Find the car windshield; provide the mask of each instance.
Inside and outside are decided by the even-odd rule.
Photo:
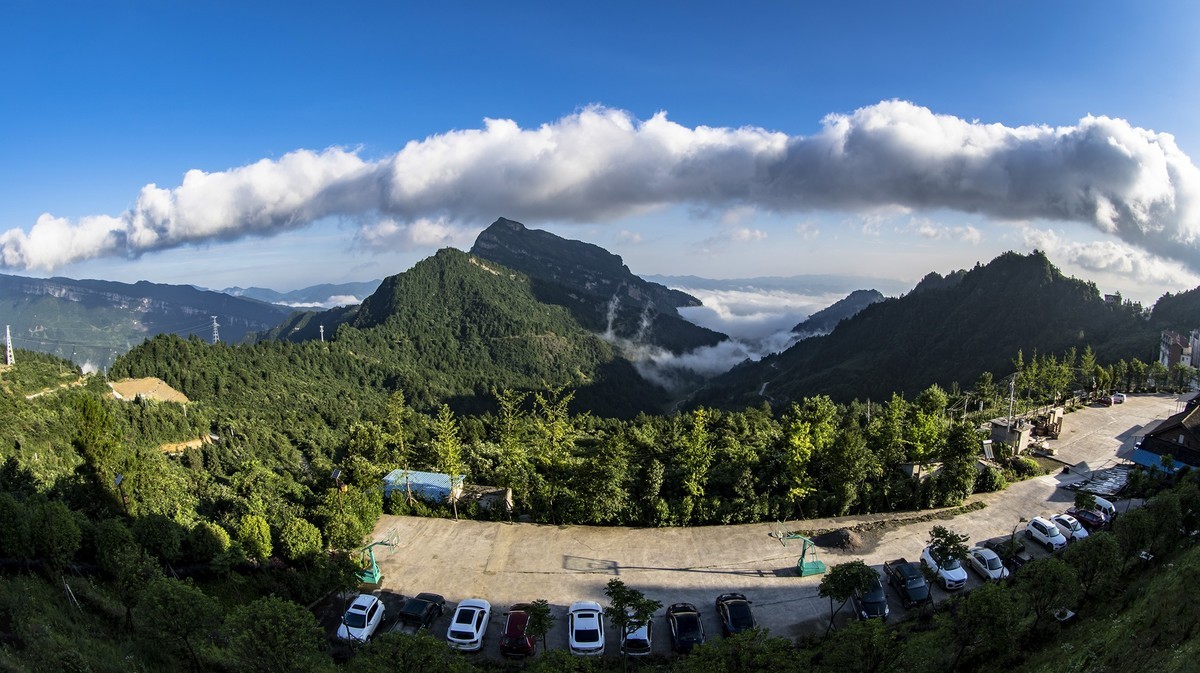
[[[345,615],[344,622],[348,628],[363,628],[366,624],[366,616],[364,612],[353,610],[349,610]]]
[[[453,630],[449,632],[449,637],[456,640],[471,640],[475,637],[473,631],[461,630]]]
[[[926,583],[922,577],[918,576],[912,576],[907,579],[905,584],[906,588],[911,590],[924,587]]]
[[[956,558],[949,558],[941,563],[941,567],[945,570],[954,570],[960,568],[960,561]]]
[[[575,641],[581,643],[591,643],[598,642],[600,638],[599,629],[578,629],[575,634]]]
[[[1058,527],[1052,524],[1047,527],[1046,535],[1051,538],[1056,537],[1061,535]]]
[[[992,557],[987,559],[986,567],[990,570],[996,571],[1002,569],[1002,563],[998,557]]]

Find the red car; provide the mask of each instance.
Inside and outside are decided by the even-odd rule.
[[[526,632],[529,621],[529,604],[516,604],[509,611],[500,642],[500,651],[503,656],[511,658],[521,658],[532,656],[535,652],[535,639]]]

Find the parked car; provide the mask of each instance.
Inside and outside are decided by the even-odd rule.
[[[653,619],[651,618],[630,633],[622,635],[621,652],[629,656],[647,656],[651,654],[652,650],[653,626]],[[632,611],[628,613],[632,618]]]
[[[1118,514],[1114,504],[1101,496],[1094,495],[1095,509],[1103,513],[1107,518],[1108,523],[1111,524]]]
[[[958,590],[965,586],[967,578],[967,573],[962,567],[960,560],[956,558],[938,559],[933,556],[932,548],[927,546],[922,552],[920,561],[935,574],[945,590],[950,591]]]
[[[1067,510],[1066,514],[1070,515],[1076,519],[1081,524],[1090,531],[1102,530],[1108,527],[1108,518],[1101,511],[1093,509],[1083,509],[1072,507]]]
[[[385,613],[384,605],[377,597],[371,594],[359,594],[349,606],[343,616],[336,635],[339,641],[363,643],[370,639],[382,621]]]
[[[1015,535],[1006,536],[989,540],[984,543],[984,547],[996,553],[1012,574],[1033,560],[1032,556],[1027,552],[1024,541]]]
[[[604,653],[605,644],[603,611],[600,605],[593,601],[577,601],[570,606],[568,613],[568,639],[569,649],[572,654],[586,656],[598,656]]]
[[[667,610],[667,620],[671,634],[673,647],[676,652],[683,653],[690,653],[695,646],[702,645],[705,641],[705,634],[703,624],[699,612],[693,604],[687,603],[677,603],[670,606]]]
[[[475,652],[481,649],[488,624],[491,607],[488,601],[481,599],[466,599],[459,603],[454,614],[447,632],[447,641],[450,647],[463,651]]]
[[[396,623],[391,629],[395,632],[408,633],[412,634],[431,627],[432,623],[444,613],[445,600],[441,595],[430,593],[421,593],[414,597],[407,598],[401,605],[398,611],[398,618]]]
[[[902,604],[907,610],[916,606],[931,602],[931,596],[928,585],[923,574],[917,566],[903,558],[885,562],[883,567],[889,583],[901,597]]]
[[[534,655],[536,648],[535,639],[527,631],[530,616],[529,611],[531,605],[522,603],[514,605],[508,611],[500,642],[500,651],[503,656],[511,658],[522,658]]]
[[[726,593],[718,596],[715,602],[716,611],[721,621],[723,635],[728,636],[757,628],[757,624],[750,607],[751,603],[742,593]]]
[[[1052,552],[1064,548],[1068,541],[1059,530],[1057,526],[1048,520],[1039,516],[1032,519],[1027,523],[1025,530],[1026,537],[1036,541]]]
[[[873,618],[886,619],[890,613],[885,590],[881,578],[876,574],[873,583],[865,592],[861,592],[856,588],[852,595],[855,612],[859,619],[865,620]]]
[[[1079,520],[1068,514],[1060,514],[1051,517],[1051,522],[1055,524],[1063,535],[1067,538],[1068,543],[1078,541],[1088,537],[1088,532]]]
[[[1009,577],[1009,572],[996,552],[987,548],[976,547],[969,550],[968,557],[969,564],[982,579],[990,581],[999,581]]]

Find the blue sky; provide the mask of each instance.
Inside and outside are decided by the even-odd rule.
[[[955,3],[451,3],[413,9],[394,3],[9,2],[0,4],[0,261],[8,273],[290,289],[311,284],[377,278],[401,271],[445,244],[466,248],[479,230],[501,215],[621,253],[634,272],[719,277],[843,272],[914,281],[927,272],[969,267],[1007,250],[1044,249],[1064,270],[1143,301],[1200,284],[1200,189],[1193,158],[1199,156],[1200,6],[1193,2]],[[857,148],[853,161],[831,163],[821,154],[831,146]],[[189,170],[216,176],[190,192],[180,189]]]

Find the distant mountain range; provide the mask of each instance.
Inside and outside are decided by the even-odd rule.
[[[250,334],[273,326],[288,315],[289,309],[247,298],[240,298],[188,286],[157,284],[144,281],[132,284],[98,280],[75,280],[61,277],[42,279],[0,274],[0,313],[4,324],[10,326],[14,347],[50,353],[101,369],[107,367],[117,356],[156,334],[167,333],[196,336],[208,340],[212,335],[212,316],[216,316],[221,340],[236,343]]]
[[[296,308],[330,308],[358,304],[377,289],[382,281],[378,280],[360,282],[352,282],[337,284],[320,284],[287,292],[279,292],[271,289],[258,287],[243,288],[237,287],[226,288],[220,292],[233,296],[250,298],[265,302]]]

